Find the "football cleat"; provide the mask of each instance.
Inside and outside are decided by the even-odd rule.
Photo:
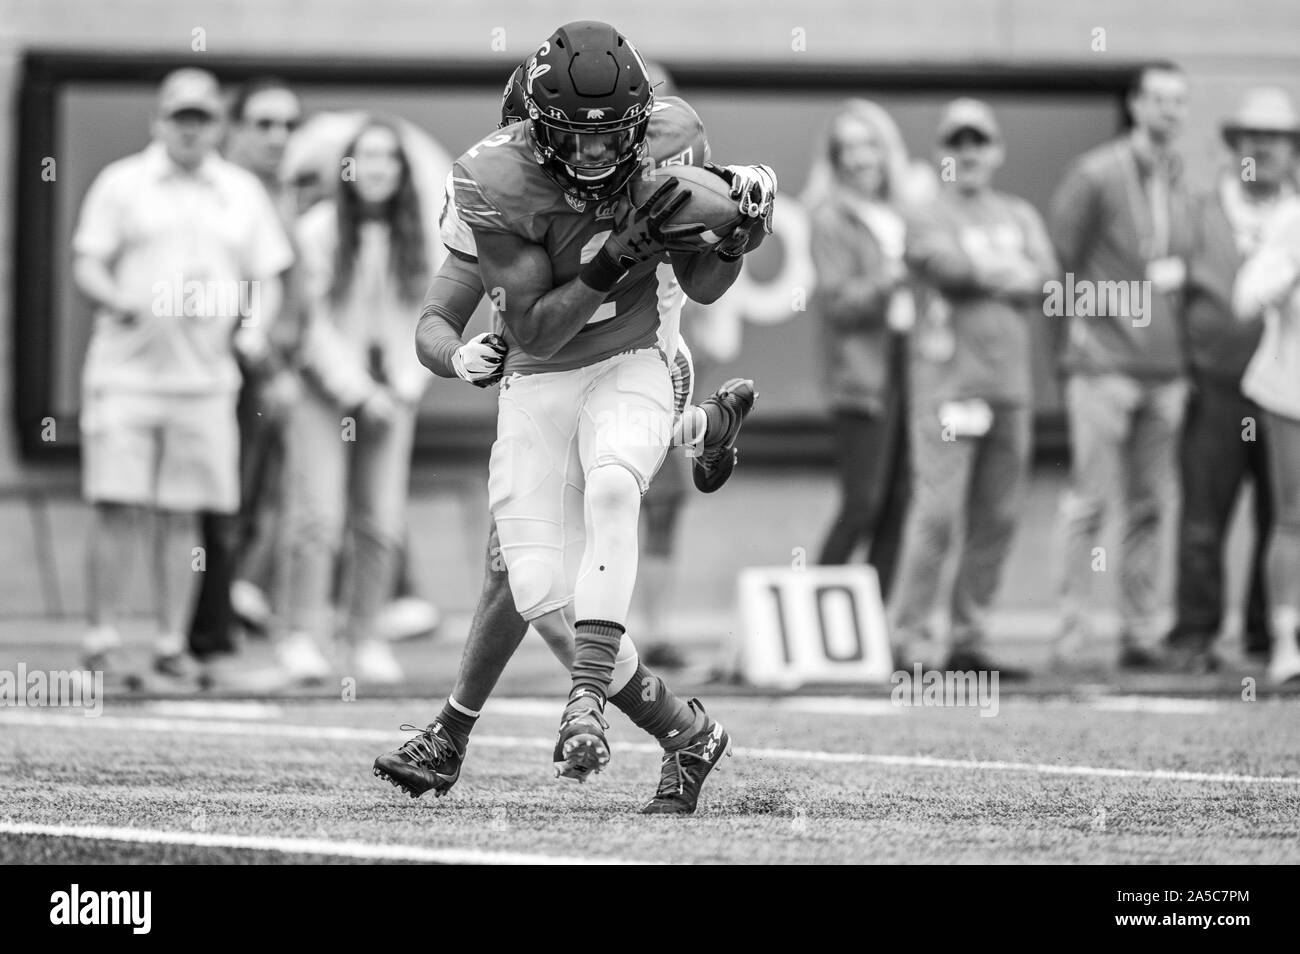
[[[712,493],[725,484],[731,475],[737,460],[735,443],[743,421],[752,410],[757,397],[752,380],[737,378],[725,382],[703,405],[712,403],[720,409],[728,422],[721,434],[706,433],[701,446],[693,460],[693,480],[697,489],[704,493]]]
[[[421,731],[396,750],[378,757],[374,764],[374,774],[403,789],[414,799],[433,789],[436,798],[445,795],[458,781],[467,747],[458,747],[440,722],[435,722],[422,731],[411,725],[401,725],[401,731]]]
[[[695,811],[701,789],[706,778],[724,755],[731,756],[732,743],[730,736],[722,725],[706,715],[706,725],[683,748],[665,752],[662,759],[660,784],[655,795],[641,810],[641,814],[689,814]],[[692,708],[704,714],[704,708],[697,698],[689,702]]]
[[[591,690],[580,690],[569,700],[562,717],[558,738],[553,754],[553,762],[558,777],[571,778],[583,783],[594,773],[602,771],[610,760],[610,751],[605,734],[608,724],[603,715],[604,700]]]

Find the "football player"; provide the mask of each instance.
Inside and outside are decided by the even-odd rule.
[[[376,760],[376,770],[415,796],[432,787],[440,796],[455,783],[473,722],[505,663],[525,634],[527,624],[511,604],[492,544],[484,588],[456,687],[438,720],[396,752]],[[645,811],[693,811],[703,777],[727,748],[726,732],[706,717],[697,702],[682,705],[649,671],[638,665],[630,641],[619,640],[618,665],[596,705],[596,724],[603,729],[599,713],[606,693],[638,723],[661,739],[666,749],[660,790]],[[462,346],[459,337],[484,290],[473,262],[477,250],[474,236],[460,223],[453,192],[444,212],[443,236],[454,253],[431,289],[420,329],[420,356],[431,369],[484,385],[500,378],[509,346],[495,334],[481,335]],[[750,382],[729,382],[702,407],[692,408],[685,441],[699,445],[699,430],[707,431],[696,459],[696,483],[704,490],[712,490],[724,483],[734,463],[734,441],[740,422],[753,404]],[[730,267],[769,230],[775,177],[767,167],[712,167],[732,184],[733,192],[752,220],[715,251],[719,261]],[[681,100],[665,100],[650,110],[645,149],[658,164],[705,162],[708,148],[697,116]],[[672,268],[665,265],[657,282],[660,324],[656,340],[665,356],[677,351],[677,321],[681,299]],[[572,663],[572,630],[562,611],[570,602],[535,619],[562,661]],[[674,409],[679,416],[688,403],[690,383],[689,354],[683,350],[672,357]],[[525,98],[521,67],[506,88],[502,125],[522,117]],[[563,757],[563,737],[555,758],[562,773],[581,778],[598,765],[569,765]],[[566,219],[600,196],[591,191],[576,203],[567,198]],[[568,40],[597,25],[573,25],[554,36]],[[575,699],[593,699],[590,684],[575,688]],[[475,149],[497,148],[508,141],[491,137]],[[603,27],[598,43],[616,37],[611,28]],[[581,528],[569,528],[574,543],[581,543]],[[749,232],[755,222],[764,226],[755,239]],[[641,63],[632,50],[627,69]],[[626,176],[607,193],[613,196],[626,181]],[[513,335],[508,316],[505,335]],[[596,245],[589,237],[584,248]]]

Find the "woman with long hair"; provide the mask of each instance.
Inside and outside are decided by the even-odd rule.
[[[345,148],[336,196],[317,203],[301,217],[297,231],[307,305],[300,369],[307,387],[291,421],[288,454],[289,549],[286,588],[287,635],[279,645],[281,662],[302,681],[324,678],[330,669],[320,648],[334,633],[331,597],[340,552],[347,552],[342,634],[348,673],[370,683],[398,683],[403,675],[386,643],[375,638],[373,621],[391,594],[397,556],[403,537],[416,409],[429,377],[414,353],[413,338],[421,301],[431,272],[421,205],[399,127],[391,121],[367,118]]]
[[[905,335],[909,325],[903,260],[905,228],[899,209],[910,176],[906,151],[894,120],[878,105],[866,100],[850,99],[837,110],[823,135],[803,199],[811,220],[811,249],[818,280],[812,300],[822,323],[828,388],[842,496],[840,509],[821,550],[820,564],[846,564],[860,542],[867,545],[867,560],[878,572],[882,592],[887,594],[892,581],[907,498]]]

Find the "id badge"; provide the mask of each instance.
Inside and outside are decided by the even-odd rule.
[[[966,400],[944,402],[939,409],[939,417],[941,425],[956,437],[974,438],[981,437],[988,433],[993,422],[993,411],[990,405],[982,399],[968,399]]]

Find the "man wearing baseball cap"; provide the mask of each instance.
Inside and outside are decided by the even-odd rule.
[[[280,303],[279,276],[291,263],[293,254],[264,189],[255,177],[217,155],[224,109],[217,79],[204,70],[184,69],[168,74],[160,87],[150,146],[101,170],[85,196],[73,240],[74,281],[97,308],[82,378],[83,491],[94,508],[90,547],[90,629],[84,645],[89,669],[107,668],[121,643],[119,624],[138,532],[153,526],[149,565],[157,612],[154,669],[165,676],[189,678],[195,671],[184,637],[207,552],[199,546],[199,512],[232,513],[239,503],[238,444],[235,403],[240,377],[235,348],[253,361],[266,352],[266,330]]]
[[[1289,96],[1279,88],[1248,89],[1235,112],[1221,126],[1229,158],[1214,187],[1190,201],[1187,279],[1182,310],[1191,386],[1181,445],[1182,512],[1179,531],[1176,623],[1168,637],[1173,665],[1196,673],[1215,669],[1219,662],[1210,649],[1222,623],[1224,586],[1223,553],[1229,522],[1242,486],[1248,478],[1254,485],[1254,548],[1242,648],[1249,653],[1267,653],[1269,641],[1264,564],[1273,524],[1264,412],[1241,391],[1242,378],[1260,340],[1262,324],[1236,321],[1232,308],[1232,288],[1243,263],[1255,251],[1282,202],[1295,194],[1294,174],[1300,135],[1300,116]],[[1254,422],[1254,433],[1243,435],[1247,422]]]
[[[1025,673],[995,664],[986,656],[985,622],[1013,537],[1030,458],[1032,433],[1031,322],[1041,315],[1044,285],[1058,269],[1042,219],[1026,200],[994,190],[993,177],[1005,159],[1005,146],[994,112],[986,102],[964,98],[948,103],[939,122],[937,157],[943,185],[935,198],[908,217],[905,260],[919,286],[911,368],[910,436],[913,463],[912,504],[905,525],[901,557],[892,603],[893,628],[902,664],[938,664],[938,645],[927,630],[949,548],[965,527],[951,601],[952,636],[942,668],[961,671],[998,669],[1006,679]]]

